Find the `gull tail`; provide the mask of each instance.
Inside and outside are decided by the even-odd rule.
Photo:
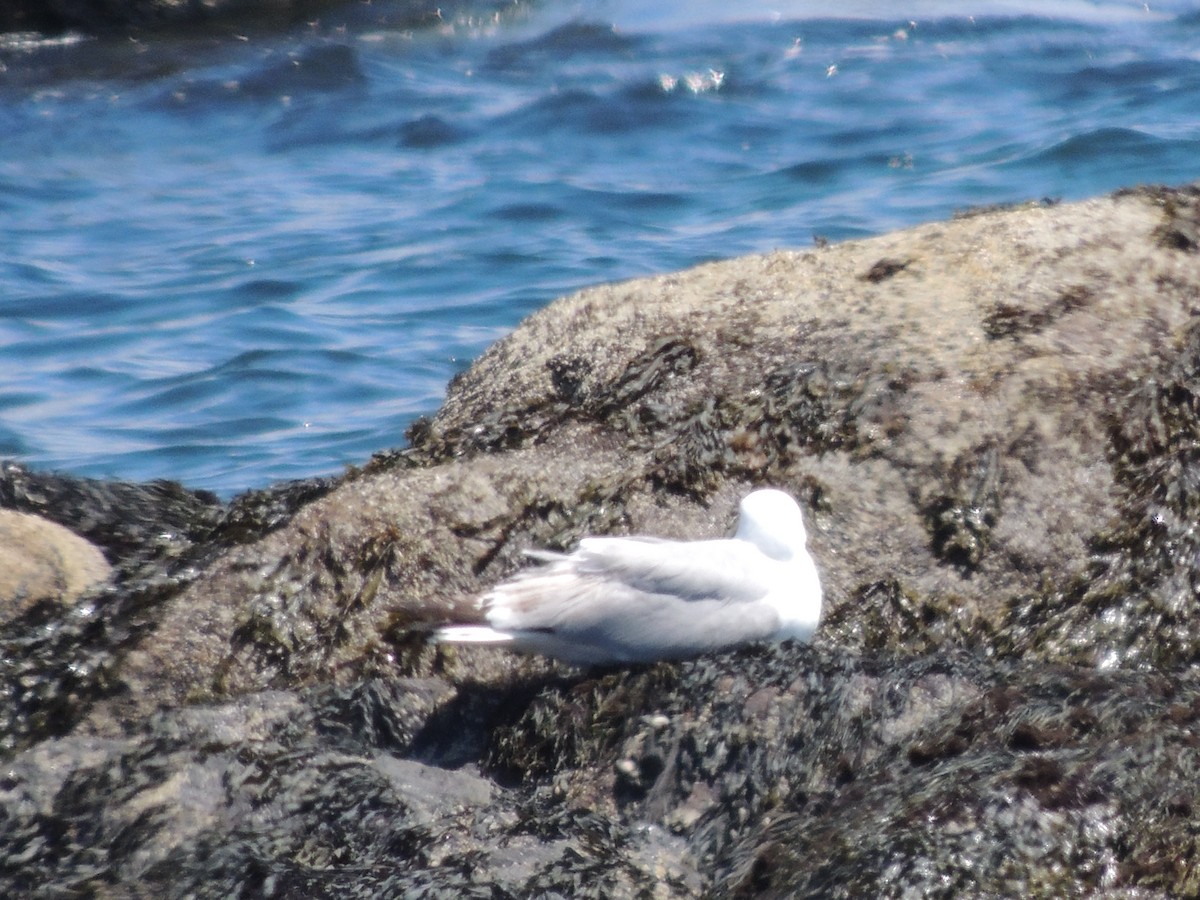
[[[487,626],[466,625],[441,627],[433,633],[432,638],[435,642],[492,643],[501,643],[510,642],[514,639],[511,634],[497,631]]]
[[[549,563],[567,559],[568,555],[552,551],[533,549],[527,549],[522,552],[527,557],[543,563]]]

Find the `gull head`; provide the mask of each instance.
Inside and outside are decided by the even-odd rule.
[[[806,533],[800,507],[788,493],[774,489],[760,489],[750,493],[743,498],[739,506],[739,517],[735,537],[753,544],[770,558],[786,562],[796,558],[806,551]]]

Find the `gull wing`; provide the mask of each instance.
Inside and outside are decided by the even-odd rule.
[[[688,543],[632,538],[587,538],[575,552],[497,586],[483,598],[488,623],[499,632],[513,634],[515,646],[581,662],[645,661],[698,654],[710,649],[769,638],[780,628],[777,611],[763,600],[771,587],[762,570],[776,564],[742,541],[712,541]]]
[[[644,538],[586,538],[568,559],[577,573],[597,576],[624,584],[644,592],[669,594],[687,600],[717,599],[729,602],[749,602],[763,598],[771,588],[771,574],[776,564],[751,544],[738,540],[721,540],[681,542]]]

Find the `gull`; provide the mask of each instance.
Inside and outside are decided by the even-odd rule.
[[[800,507],[790,495],[777,489],[758,489],[740,501],[738,523],[732,539],[678,541],[649,537],[585,537],[569,555],[537,550],[528,553],[545,565],[520,572],[479,597],[478,607],[486,624],[445,626],[434,633],[435,641],[499,644],[518,651],[546,655],[575,665],[613,665],[685,658],[758,641],[809,640],[819,623],[823,595],[816,567],[806,547],[806,533]]]

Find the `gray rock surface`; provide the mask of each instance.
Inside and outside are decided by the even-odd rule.
[[[7,619],[27,613],[39,603],[73,604],[87,592],[106,581],[111,573],[111,567],[99,549],[60,525],[30,514],[0,509],[0,619]]]
[[[1200,556],[1200,189],[1139,189],[1082,203],[997,210],[814,251],[774,253],[582,292],[536,313],[453,383],[441,412],[412,428],[410,447],[381,455],[337,483],[282,485],[219,509],[183,492],[145,496],[195,516],[167,549],[130,543],[117,558],[117,581],[84,617],[6,624],[0,649],[30,661],[0,670],[12,705],[3,739],[9,755],[0,794],[0,885],[20,891],[273,896],[616,896],[1183,895],[1200,888],[1191,822],[1200,786],[1197,574]],[[591,674],[481,648],[433,648],[423,633],[521,564],[526,547],[566,547],[585,533],[655,533],[687,539],[722,534],[732,522],[737,498],[759,483],[789,488],[805,505],[829,607],[814,647],[759,647],[679,664]]]

